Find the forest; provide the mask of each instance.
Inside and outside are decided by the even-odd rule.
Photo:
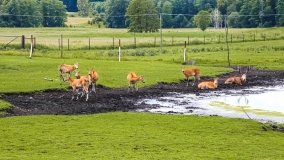
[[[0,26],[25,27],[48,26],[64,26],[62,21],[66,20],[66,15],[63,13],[67,11],[72,12],[77,11],[80,16],[92,17],[95,22],[100,22],[109,28],[127,28],[131,24],[129,16],[145,16],[145,14],[162,15],[162,28],[191,28],[196,27],[193,17],[201,11],[207,11],[210,16],[210,26],[218,28],[224,26],[226,20],[227,20],[229,27],[238,28],[271,27],[284,25],[284,0],[62,0],[65,7],[60,7],[59,0],[47,0],[46,4],[48,1],[55,11],[48,12],[46,11],[52,7],[44,7],[42,0],[0,0]],[[139,1],[141,2],[134,12],[128,13],[127,12],[131,3],[133,3]],[[36,19],[28,17],[33,16],[40,17]],[[48,24],[49,20],[54,22]],[[28,23],[22,24],[23,21]]]

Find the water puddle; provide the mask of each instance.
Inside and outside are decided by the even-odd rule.
[[[160,97],[155,99],[144,99],[139,101],[136,105],[143,105],[147,107],[137,111],[146,111],[154,113],[167,113],[186,114],[209,115],[215,115],[227,117],[253,119],[262,122],[271,122],[284,123],[284,85],[279,86],[269,87],[257,87],[248,89],[240,90],[215,91],[208,93],[203,93],[199,95],[191,94],[169,93],[169,95],[164,97]]]

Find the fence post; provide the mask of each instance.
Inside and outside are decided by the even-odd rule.
[[[58,40],[59,52],[61,47],[60,44],[60,37]]]
[[[114,46],[114,36],[113,39],[113,49],[115,49]]]
[[[134,48],[136,48],[136,36],[134,31]]]
[[[119,38],[119,63],[121,60],[121,42]]]
[[[63,58],[63,35],[61,35],[61,58]]]
[[[266,41],[266,34],[264,34],[264,35],[263,38],[264,36],[264,41]]]
[[[25,37],[26,36],[22,35],[21,42],[21,48],[24,49],[25,47]]]
[[[30,37],[31,41],[30,54],[29,58],[31,59],[32,58],[33,50],[33,35],[31,35],[31,39]]]
[[[68,39],[68,52],[69,50],[69,37]]]
[[[183,53],[184,64],[186,61],[186,48],[187,44],[185,40],[184,47],[184,55]]]
[[[91,49],[90,38],[89,36],[89,51]]]
[[[32,48],[36,49],[36,37],[34,37],[34,42],[33,40],[34,47]]]
[[[189,46],[189,35],[188,38],[188,43],[187,43]]]

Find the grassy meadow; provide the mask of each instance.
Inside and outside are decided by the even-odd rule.
[[[0,118],[0,159],[84,159],[284,159],[283,149],[284,145],[283,133],[273,131],[268,126],[266,131],[262,129],[263,125],[255,121],[240,119],[233,119],[218,117],[187,116],[181,115],[163,115],[144,113],[122,113],[118,112],[90,115],[64,116],[47,115],[43,116],[20,116]],[[0,113],[12,106],[1,98],[1,94],[9,93],[43,91],[47,89],[67,89],[68,84],[60,85],[58,74],[58,66],[63,63],[71,64],[78,62],[81,75],[87,74],[88,68],[94,67],[98,72],[100,76],[98,84],[110,87],[118,88],[127,86],[126,76],[129,71],[135,71],[145,76],[145,83],[138,86],[148,86],[161,82],[178,82],[184,79],[180,69],[190,65],[183,65],[183,44],[190,35],[190,42],[187,48],[187,60],[194,60],[196,66],[200,67],[202,76],[209,76],[214,77],[232,70],[228,67],[226,45],[222,42],[224,31],[210,29],[206,32],[202,32],[196,29],[164,29],[163,33],[165,46],[160,50],[159,45],[159,33],[136,33],[137,43],[137,49],[133,47],[133,33],[129,33],[124,29],[93,28],[89,26],[78,26],[66,28],[0,28],[0,35],[34,35],[37,39],[37,47],[32,58],[28,59],[29,49],[19,49],[19,39],[4,48],[9,39],[0,36]],[[264,69],[284,70],[283,28],[272,28],[266,29],[261,28],[257,29],[230,29],[230,34],[240,37],[230,45],[230,52],[231,66],[248,65]],[[57,46],[60,33],[65,37],[63,58],[60,58],[60,52]],[[118,62],[117,38],[122,38],[122,61]],[[94,44],[89,51],[87,44],[89,36]],[[70,50],[67,49],[66,40],[69,36],[71,44]],[[250,38],[243,42],[242,34]],[[115,49],[112,49],[112,42],[115,36]],[[157,37],[156,47],[153,46],[154,37]],[[256,41],[251,39],[255,32],[257,36]],[[206,36],[206,44],[203,44],[204,33]],[[265,42],[261,36],[265,34]],[[174,44],[171,43],[174,36]]]
[[[38,48],[42,48],[55,49],[59,48],[59,40],[62,34],[63,38],[63,45],[64,49],[77,50],[85,49],[89,48],[89,42],[90,44],[90,48],[95,49],[112,49],[113,47],[117,48],[119,43],[119,38],[121,41],[121,46],[125,48],[135,48],[135,42],[137,47],[142,47],[146,48],[151,47],[160,47],[160,32],[152,33],[132,33],[127,31],[127,29],[120,29],[98,28],[91,26],[76,26],[78,27],[52,28],[1,28],[0,35],[0,46],[10,48],[4,45],[11,41],[15,37],[4,37],[7,36],[20,36],[24,35],[29,39],[32,34],[36,39],[36,44]],[[210,28],[203,32],[198,29],[162,29],[163,40],[162,41],[164,46],[183,46],[186,40],[189,45],[204,44],[202,43],[209,44],[225,43],[225,29],[212,29]],[[233,29],[229,29],[229,35],[228,40],[233,43],[255,41],[284,40],[284,29],[283,28],[273,28]],[[20,48],[21,37],[20,37],[13,41],[9,44],[14,46]],[[26,39],[26,47],[29,48],[30,40]]]
[[[0,139],[0,159],[10,159],[33,160],[44,159],[48,160],[55,159],[67,159],[71,160],[80,159],[268,159],[279,160],[284,158],[283,148],[284,146],[284,138],[283,133],[273,131],[268,128],[268,131],[264,131],[259,123],[253,121],[240,119],[230,119],[218,117],[206,117],[175,115],[161,115],[145,113],[118,113],[113,113],[78,116],[35,116],[9,117],[0,119],[0,130],[1,134]]]

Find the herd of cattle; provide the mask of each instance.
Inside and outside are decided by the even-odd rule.
[[[96,82],[98,81],[99,77],[99,76],[96,70],[92,69],[89,70],[87,75],[81,76],[77,70],[78,68],[78,63],[76,63],[72,65],[66,64],[62,64],[59,66],[60,80],[61,81],[65,82],[67,80],[72,88],[73,92],[72,100],[77,96],[76,100],[78,100],[80,95],[82,98],[85,94],[86,96],[86,101],[88,101],[90,91],[91,92],[96,92]],[[187,68],[181,70],[187,80],[187,87],[189,84],[189,77],[193,77],[194,80],[192,86],[194,86],[196,82],[200,80],[200,69],[195,67],[191,68]],[[142,75],[140,76],[134,72],[130,72],[127,76],[128,84],[129,82],[128,92],[132,90],[138,90],[137,82],[140,81],[144,83],[144,78]],[[247,69],[246,73],[239,75],[241,76],[237,76],[229,77],[225,82],[225,84],[232,84],[243,85],[246,81],[246,76],[248,69]],[[214,81],[205,81],[198,84],[198,89],[214,89],[218,87],[218,78],[215,78]],[[75,72],[75,78],[73,79],[71,78],[71,74],[74,70]]]

